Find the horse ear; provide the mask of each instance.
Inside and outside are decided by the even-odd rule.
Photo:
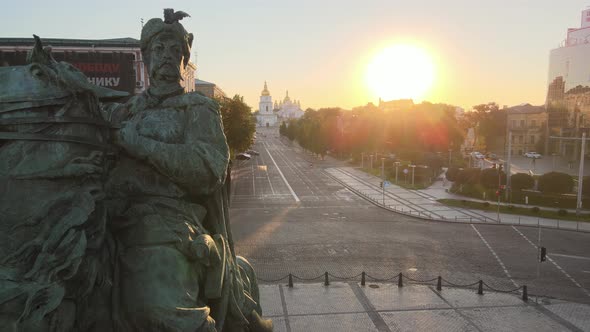
[[[189,47],[189,51],[192,47],[194,36],[192,33],[188,33],[187,36],[187,42]]]
[[[28,52],[27,57],[27,64],[36,63],[47,65],[49,65],[55,62],[51,55],[51,48],[49,47],[44,48],[41,40],[38,35],[33,35],[34,37],[35,43],[32,49]]]

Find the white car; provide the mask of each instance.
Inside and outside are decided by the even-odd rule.
[[[523,155],[528,158],[538,159],[542,158],[542,155],[536,152],[527,152]]]
[[[476,152],[472,152],[471,155],[473,158],[480,159],[484,159],[485,157],[482,153],[475,151]]]

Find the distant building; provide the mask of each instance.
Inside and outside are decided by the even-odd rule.
[[[282,121],[285,121],[291,119],[297,119],[303,116],[304,112],[301,108],[299,100],[291,100],[291,99],[287,90],[284,100],[280,102],[275,102],[274,108],[277,114]]]
[[[53,57],[58,61],[65,61],[72,64],[86,75],[91,83],[120,91],[125,91],[132,95],[141,93],[149,87],[149,76],[141,53],[139,40],[132,38],[120,38],[95,40],[42,38],[43,44],[51,47]],[[0,66],[8,66],[25,65],[27,52],[33,48],[34,38],[0,38]],[[183,82],[192,82],[197,68],[194,64],[190,63],[183,75]],[[192,84],[188,84],[184,88],[189,92],[194,90]]]
[[[226,97],[226,95],[223,90],[218,87],[215,83],[213,83],[198,79],[194,79],[195,84],[194,85],[194,91],[199,92],[204,95],[210,98],[215,99],[220,99]]]
[[[583,131],[587,131],[590,127],[590,8],[582,11],[580,28],[568,28],[566,38],[557,49],[550,50],[548,86],[546,104],[548,112],[548,121],[547,136],[574,137],[579,137]],[[546,152],[555,152],[573,159],[578,159],[577,145],[571,141],[548,138],[546,145],[548,148]]]
[[[548,115],[544,106],[535,106],[528,104],[523,104],[517,106],[506,108],[507,118],[507,134],[512,131],[511,155],[522,155],[527,152],[532,151],[537,151],[541,141],[543,140],[546,128]]]
[[[273,110],[273,105],[272,98],[268,89],[266,81],[264,84],[264,88],[261,93],[259,104],[259,110],[257,116],[257,125],[260,126],[267,126],[265,127],[274,126],[277,124],[278,120],[277,114]]]
[[[574,97],[580,104],[571,104],[566,105],[565,101],[569,96],[581,93],[586,93],[582,88],[590,86],[590,9],[584,9],[582,13],[580,28],[572,28],[568,29],[566,38],[558,48],[551,50],[550,54],[549,65],[548,89],[546,103],[547,106],[567,106],[570,111],[574,111],[575,107],[587,108],[590,112],[590,100],[583,100]]]

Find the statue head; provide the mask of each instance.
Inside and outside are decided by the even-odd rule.
[[[154,18],[149,20],[144,26],[142,30],[140,44],[143,57],[149,72],[151,83],[155,86],[173,83],[176,84],[182,79],[182,73],[188,64],[190,57],[190,52],[193,40],[193,35],[187,32],[182,25],[178,21],[189,15],[181,11],[175,13],[173,9],[165,9],[164,12],[165,19]]]

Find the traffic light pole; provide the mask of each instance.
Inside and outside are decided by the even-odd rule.
[[[506,189],[505,198],[507,202],[509,197],[511,202],[511,151],[512,137],[512,133],[510,130],[509,134],[508,143],[508,147],[507,151],[508,155],[505,169],[506,169],[507,180],[506,181]]]
[[[576,211],[576,215],[580,216],[580,210],[582,207],[582,197],[584,166],[585,143],[586,139],[586,134],[585,131],[582,135],[581,148],[580,164],[579,168],[578,181],[577,202]]]

